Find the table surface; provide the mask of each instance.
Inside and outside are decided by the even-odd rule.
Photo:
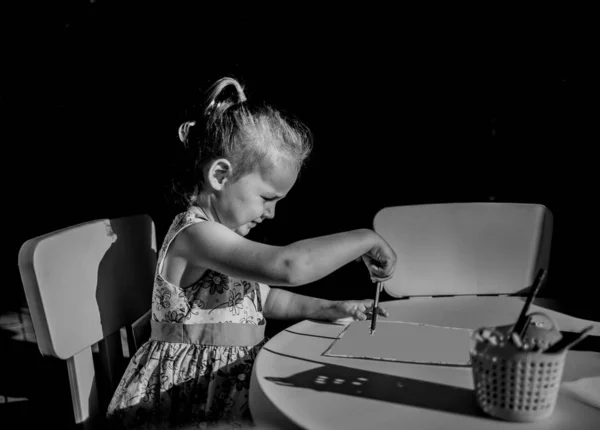
[[[504,429],[508,427],[518,429],[596,429],[600,419],[600,411],[560,391],[553,415],[545,420],[529,423],[510,423],[484,415],[477,407],[475,401],[471,367],[458,367],[323,356],[325,351],[345,328],[348,320],[334,323],[306,320],[292,326],[273,337],[263,348],[256,359],[250,389],[250,408],[258,428],[357,429],[427,429],[431,428],[458,429]],[[389,312],[389,321],[406,321],[470,329],[511,324],[518,316],[525,300],[520,297],[455,297],[415,298],[381,303]],[[567,353],[562,382],[571,381],[584,377],[600,375],[600,352],[574,350]],[[540,311],[552,317],[561,331],[578,331],[590,324],[595,325],[591,335],[600,337],[600,323],[577,318],[532,304],[529,312]]]

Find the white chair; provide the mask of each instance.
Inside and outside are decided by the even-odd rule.
[[[121,377],[127,362],[124,349],[133,354],[149,334],[149,321],[154,272],[156,263],[156,240],[154,223],[148,215],[137,215],[120,218],[96,220],[73,226],[28,240],[22,245],[19,255],[19,268],[39,348],[43,355],[50,355],[67,361],[75,420],[85,428],[103,428],[106,407]],[[122,332],[128,333],[126,347],[122,343]]]
[[[393,297],[468,295],[510,295],[524,293],[532,284],[539,268],[548,270],[553,224],[552,214],[545,206],[537,204],[507,203],[476,203],[446,203],[398,206],[382,208],[374,218],[374,230],[388,241],[397,254],[397,266],[394,278],[385,284],[385,291]]]

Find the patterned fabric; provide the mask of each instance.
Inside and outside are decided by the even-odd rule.
[[[151,338],[133,356],[109,405],[107,415],[109,419],[119,421],[127,428],[159,429],[206,428],[241,428],[252,424],[248,407],[248,393],[252,367],[256,356],[266,339],[250,346],[230,346],[168,342]],[[152,300],[152,320],[163,325],[174,324],[173,328],[179,331],[175,325],[207,325],[214,326],[221,323],[264,325],[259,283],[231,278],[209,269],[193,284],[184,288],[173,285],[161,276],[164,259],[169,246],[177,234],[190,225],[208,220],[199,208],[192,208],[186,212],[175,217],[159,252]]]

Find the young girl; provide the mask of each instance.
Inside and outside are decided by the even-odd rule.
[[[351,261],[362,257],[373,281],[385,281],[393,275],[397,258],[389,245],[371,229],[361,229],[299,241],[286,246],[270,246],[243,238],[256,225],[275,216],[275,205],[288,194],[295,182],[301,166],[310,151],[309,133],[302,125],[267,106],[255,106],[249,103],[240,84],[235,79],[223,78],[212,87],[206,108],[200,118],[183,124],[179,131],[179,138],[194,155],[191,181],[185,194],[189,208],[175,217],[159,252],[152,300],[151,339],[140,348],[131,360],[108,408],[108,416],[131,428],[190,428],[214,425],[240,426],[251,423],[248,407],[248,392],[254,359],[264,343],[265,318],[333,320],[348,317],[363,321],[372,311],[372,301],[331,301],[303,296],[269,286],[293,287],[319,280]],[[380,309],[380,314],[387,317],[387,311]]]

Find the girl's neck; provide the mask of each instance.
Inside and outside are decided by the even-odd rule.
[[[214,208],[213,200],[214,196],[205,194],[201,192],[194,205],[198,207],[202,210],[209,220],[220,223],[220,220]]]

